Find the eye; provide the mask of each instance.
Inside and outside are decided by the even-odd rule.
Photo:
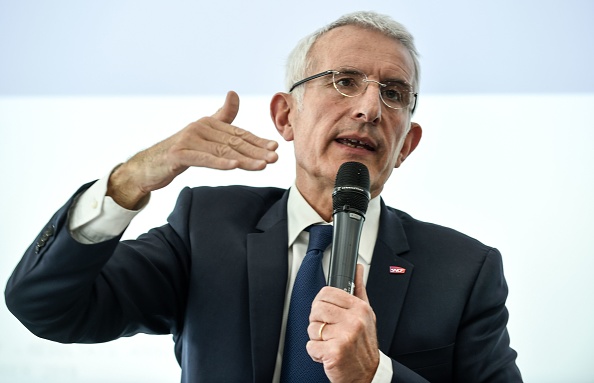
[[[402,101],[403,97],[403,94],[401,90],[395,87],[388,86],[388,87],[382,89],[382,97],[386,100],[388,100],[398,102]]]
[[[335,84],[340,87],[343,88],[347,88],[358,87],[359,85],[357,80],[353,77],[349,77],[345,75],[340,75],[342,76],[337,76],[337,78],[335,78]]]
[[[361,93],[365,88],[364,82],[366,77],[365,75],[357,71],[346,70],[341,72],[335,72],[333,78],[334,84],[337,90],[344,95],[352,97],[357,95]]]

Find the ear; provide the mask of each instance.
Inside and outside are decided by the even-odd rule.
[[[396,163],[395,168],[398,168],[411,153],[415,150],[419,143],[421,139],[422,135],[422,130],[421,126],[417,123],[411,121],[411,127],[407,135],[404,140],[404,142]]]
[[[280,92],[274,95],[271,101],[270,110],[271,117],[280,135],[287,141],[292,141],[294,138],[294,134],[290,116],[291,110],[294,103],[292,95]]]

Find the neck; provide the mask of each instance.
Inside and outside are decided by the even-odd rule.
[[[311,207],[327,222],[332,222],[332,198],[333,186],[328,187],[327,185],[323,185],[318,183],[313,185],[301,182],[297,178],[296,185],[300,193]]]

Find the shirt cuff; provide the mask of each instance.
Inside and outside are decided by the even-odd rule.
[[[393,375],[392,360],[386,355],[380,351],[380,359],[379,364],[373,379],[371,383],[378,383],[391,382]]]
[[[121,234],[130,223],[135,216],[148,204],[148,199],[142,207],[138,210],[129,210],[120,206],[110,197],[106,195],[110,173],[96,182],[82,194],[78,198],[70,209],[68,223],[68,227],[73,238],[79,242],[85,244],[94,244],[111,239]]]

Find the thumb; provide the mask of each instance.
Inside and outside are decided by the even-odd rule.
[[[217,112],[211,116],[221,121],[226,123],[231,124],[237,115],[239,110],[239,96],[233,91],[228,91],[224,104]]]
[[[355,281],[355,290],[354,295],[359,298],[368,303],[369,303],[369,301],[364,283],[364,266],[360,264],[357,264],[356,268]]]

